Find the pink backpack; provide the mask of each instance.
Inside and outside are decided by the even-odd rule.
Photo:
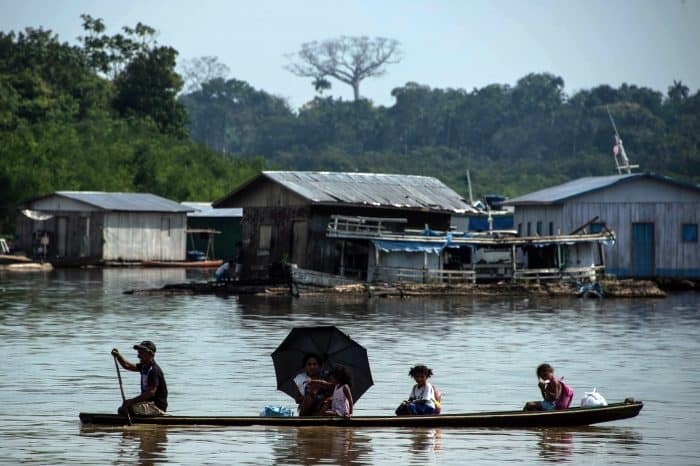
[[[574,395],[574,392],[572,388],[563,382],[563,376],[559,379],[562,389],[561,395],[559,399],[555,401],[555,405],[557,409],[565,409],[569,408]]]

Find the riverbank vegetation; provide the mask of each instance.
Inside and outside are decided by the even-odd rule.
[[[208,56],[208,74],[198,72],[183,94],[183,79],[176,70],[177,50],[156,41],[154,29],[140,23],[109,35],[102,20],[82,15],[84,34],[76,45],[63,42],[49,30],[29,28],[22,32],[0,32],[0,231],[11,232],[17,202],[58,190],[147,191],[177,200],[212,200],[220,197],[264,167],[278,169],[404,173],[435,176],[466,195],[466,169],[470,169],[476,195],[494,192],[512,196],[582,176],[614,174],[612,132],[607,110],[613,114],[631,160],[643,169],[695,183],[700,182],[700,92],[693,93],[681,82],[673,82],[665,93],[632,84],[598,86],[566,94],[563,78],[547,73],[531,73],[512,85],[495,84],[473,89],[442,89],[412,82],[394,88],[392,106],[380,106],[358,96],[355,102],[324,96],[330,83],[311,82],[320,94],[298,109],[292,109],[285,99],[228,75],[228,69]]]
[[[12,232],[17,202],[59,190],[137,191],[153,193],[177,200],[212,200],[220,197],[262,168],[262,161],[254,158],[240,159],[229,157],[190,139],[187,128],[187,114],[176,98],[183,82],[175,70],[177,52],[173,48],[160,45],[154,40],[154,30],[141,24],[111,36],[106,34],[101,20],[83,16],[85,35],[77,46],[65,43],[49,30],[29,28],[22,32],[0,32],[0,187],[0,232]]]

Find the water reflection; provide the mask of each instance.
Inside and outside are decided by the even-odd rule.
[[[136,441],[138,442],[136,463],[142,466],[152,466],[156,464],[161,463],[165,455],[168,438],[168,433],[167,428],[157,426],[143,428],[140,426],[135,429],[123,429],[119,450],[128,454],[133,451],[133,447]]]
[[[416,429],[412,431],[410,436],[411,440],[411,451],[413,454],[438,453],[441,449],[442,429],[425,428],[427,429]]]
[[[280,441],[275,442],[274,450],[275,464],[295,464],[302,460],[306,464],[311,465],[325,463],[329,463],[341,465],[352,465],[371,464],[371,445],[370,436],[359,430],[347,428],[301,427],[302,428],[280,430],[281,437]]]
[[[537,444],[539,448],[539,456],[546,461],[557,462],[569,460],[576,453],[588,454],[596,453],[596,446],[602,446],[608,449],[626,449],[633,450],[643,443],[643,438],[641,434],[633,429],[613,427],[582,427],[574,430],[567,428],[548,428],[536,430],[537,438]]]
[[[523,462],[607,463],[698,464],[700,445],[697,441],[700,389],[699,294],[674,294],[663,300],[552,300],[511,297],[496,299],[454,297],[425,299],[236,297],[224,300],[213,296],[126,296],[122,291],[206,278],[181,270],[97,269],[93,270],[62,270],[40,275],[0,275],[0,352],[7,356],[0,365],[0,463],[19,464],[29,455],[35,464],[230,464],[234,463],[263,464],[399,464],[441,462],[449,464]],[[114,346],[129,348],[133,343],[147,338],[157,342],[160,362],[167,375],[173,414],[212,415],[256,415],[265,404],[290,405],[292,400],[277,390],[270,354],[293,326],[335,324],[365,346],[369,353],[375,384],[358,403],[356,415],[390,414],[414,382],[406,375],[411,364],[427,363],[435,370],[434,381],[446,397],[446,413],[519,409],[524,401],[539,396],[533,369],[542,361],[552,362],[576,391],[576,400],[596,386],[611,402],[633,396],[648,402],[638,418],[615,422],[612,428],[524,430],[448,429],[254,429],[123,429],[75,436],[78,411],[113,412],[121,401],[110,349]],[[123,381],[129,395],[138,390],[138,379],[130,376]],[[145,316],[156,324],[133,330]],[[255,389],[239,389],[255,379]]]
[[[543,429],[538,434],[538,443],[540,457],[550,461],[560,461],[565,459],[573,454],[573,441],[574,435],[572,431],[557,429]]]
[[[114,461],[115,464],[137,464],[141,466],[151,466],[162,463],[166,455],[168,439],[168,428],[164,426],[155,426],[140,425],[123,428],[95,427],[81,427],[81,435],[89,437],[96,437],[106,441],[111,438],[118,437]]]

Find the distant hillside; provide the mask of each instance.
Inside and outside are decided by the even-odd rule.
[[[470,169],[477,194],[496,192],[512,196],[581,176],[613,174],[615,167],[612,155],[613,131],[606,108],[612,113],[631,159],[643,169],[700,184],[700,92],[690,96],[688,88],[678,81],[670,86],[666,95],[652,89],[625,84],[617,88],[603,85],[568,96],[563,92],[564,79],[545,73],[526,75],[513,86],[495,84],[470,91],[459,89],[436,89],[410,82],[391,91],[396,101],[392,107],[376,107],[368,101],[351,102],[319,97],[308,103],[297,113],[291,111],[283,100],[238,80],[215,79],[203,84],[201,89],[180,97],[190,117],[189,129],[193,138],[219,150],[243,155],[264,157],[268,166],[302,170],[340,170],[435,175],[466,194],[466,170]]]
[[[77,45],[66,44],[48,30],[27,28],[24,32],[0,33],[0,233],[12,232],[17,202],[56,190],[146,191],[178,200],[215,200],[263,168],[424,174],[438,177],[466,195],[466,170],[470,169],[476,196],[494,192],[512,196],[581,176],[613,173],[612,132],[606,109],[611,110],[633,162],[648,170],[700,184],[700,93],[691,94],[681,82],[673,82],[666,94],[629,84],[614,88],[604,85],[565,96],[563,78],[544,73],[527,75],[512,86],[494,84],[476,90],[436,89],[410,82],[391,91],[396,103],[390,107],[375,106],[365,99],[353,103],[319,96],[294,113],[285,100],[236,79],[208,78],[192,91],[177,97],[184,83],[175,69],[177,50],[157,43],[154,29],[140,23],[109,36],[102,20],[82,15],[84,34]]]

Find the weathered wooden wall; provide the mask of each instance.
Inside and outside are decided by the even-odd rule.
[[[230,204],[225,201],[218,208],[232,207],[236,208],[241,207],[277,207],[294,206],[301,207],[309,203],[304,198],[287,189],[281,185],[265,178],[261,178],[256,181],[246,190],[237,195],[235,200],[235,204]]]
[[[245,207],[241,225],[241,239],[243,250],[243,276],[252,279],[266,279],[274,275],[274,268],[279,267],[283,259],[290,261],[294,253],[294,243],[293,239],[294,223],[309,221],[309,207],[289,206],[291,207]],[[265,249],[260,249],[261,231],[261,226],[271,227],[271,234],[269,248]],[[297,266],[308,269],[308,264],[304,261]],[[305,246],[302,239],[297,247]],[[309,258],[307,253],[303,258]]]
[[[651,179],[639,179],[583,195],[566,202],[560,206],[516,206],[515,225],[531,222],[533,231],[537,221],[542,221],[545,228],[549,221],[554,221],[555,231],[569,232],[597,216],[600,222],[606,223],[616,234],[617,239],[614,245],[605,247],[607,272],[623,277],[632,276],[632,223],[654,223],[654,253],[655,275],[663,277],[683,277],[700,278],[700,244],[696,242],[683,242],[681,232],[683,223],[700,224],[700,195],[697,191]]]
[[[104,241],[103,252],[103,260],[119,260],[130,261],[153,260],[176,261],[185,259],[186,253],[186,215],[182,213],[134,212],[109,212],[104,215],[103,237]]]
[[[52,218],[45,221],[34,221],[18,213],[16,225],[17,243],[16,248],[32,255],[38,239],[43,231],[49,232],[49,241],[47,257],[54,258],[79,259],[93,258],[100,259],[102,254],[102,228],[103,216],[102,212],[96,211],[74,212],[60,211]],[[59,227],[59,223],[65,224],[65,229]],[[59,234],[60,230],[64,235]]]

